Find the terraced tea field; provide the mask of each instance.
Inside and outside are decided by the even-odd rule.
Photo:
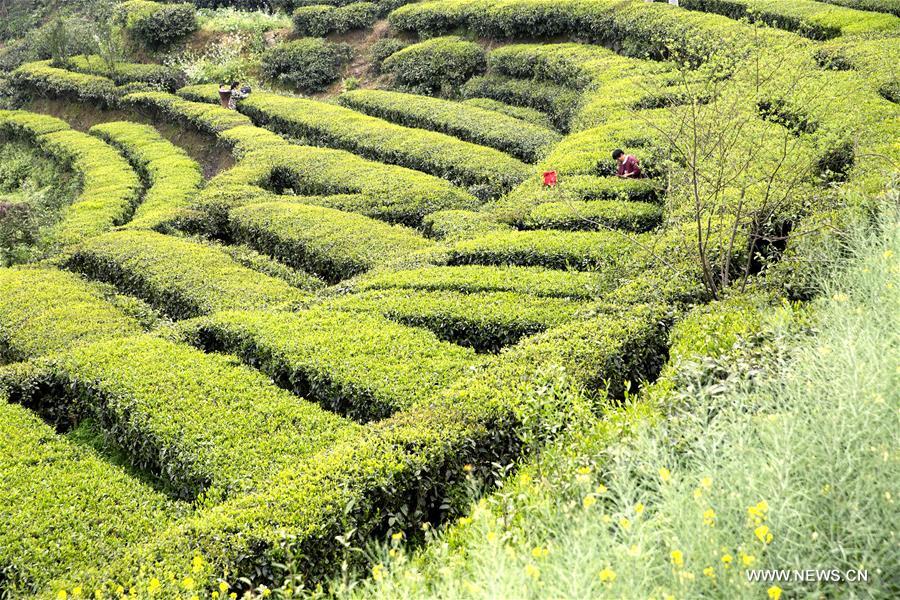
[[[264,82],[231,108],[221,107],[218,83],[188,82],[178,68],[151,62],[156,46],[119,62],[83,55],[30,61],[10,69],[0,122],[0,143],[32,148],[77,182],[77,194],[38,231],[29,257],[0,268],[0,598],[178,598],[264,595],[295,575],[309,588],[371,561],[358,547],[397,535],[414,545],[468,508],[467,486],[501,466],[530,458],[583,399],[597,415],[656,380],[669,356],[669,330],[695,306],[743,294],[772,270],[795,278],[771,298],[809,298],[800,284],[809,240],[865,206],[835,198],[879,196],[897,171],[900,134],[900,4],[892,0],[770,2],[765,0],[653,2],[608,0],[465,0],[344,2],[283,0],[276,7],[294,15],[295,34],[354,41],[354,30],[397,44],[370,78],[303,95],[280,80]],[[231,153],[235,164],[213,174],[163,129],[187,131]],[[97,124],[84,131],[34,108],[47,99],[94,114]],[[193,6],[127,2],[129,35],[149,35],[137,25],[163,9],[193,15]],[[639,160],[644,178],[619,178],[610,153],[618,147]],[[14,205],[0,197],[0,223]]]

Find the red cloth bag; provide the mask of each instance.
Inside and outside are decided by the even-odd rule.
[[[557,182],[557,173],[554,169],[554,171],[548,171],[543,173],[543,185],[547,187],[551,187],[556,186]]]

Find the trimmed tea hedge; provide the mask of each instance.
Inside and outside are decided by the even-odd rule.
[[[352,49],[346,44],[336,44],[320,38],[303,38],[278,45],[265,51],[261,58],[261,71],[264,77],[305,91],[321,91],[338,79],[344,66],[351,59]]]
[[[3,484],[0,489],[0,571],[3,575],[3,591],[11,597],[32,597],[52,579],[89,564],[104,564],[114,560],[126,545],[142,542],[167,525],[174,508],[163,495],[131,477],[84,446],[69,442],[27,409],[7,403],[4,392],[0,392],[0,471],[3,475]]]
[[[220,310],[262,308],[286,308],[301,305],[310,298],[309,294],[293,288],[282,280],[267,276],[237,264],[221,249],[149,231],[120,231],[89,240],[68,259],[67,267],[114,285],[126,292],[142,298],[174,319],[192,317]]]
[[[438,340],[428,332],[395,324],[379,316],[330,310],[315,309],[298,313],[238,312],[220,313],[188,323],[190,339],[207,351],[222,351],[235,355],[272,377],[277,384],[330,410],[364,421],[384,418],[396,411],[424,401],[463,375],[478,362],[472,352]]]
[[[485,51],[476,43],[463,40],[454,36],[447,36],[428,40],[410,45],[396,52],[383,61],[381,71],[393,74],[400,85],[406,86],[420,93],[433,93],[443,90],[451,94],[455,93],[455,89],[473,76],[484,71],[486,67]]]
[[[508,231],[512,229],[507,225],[496,220],[491,214],[466,210],[444,210],[429,214],[423,221],[423,228],[426,234],[430,237],[446,241],[452,241],[482,236],[494,231]]]
[[[322,207],[276,202],[245,206],[231,211],[230,220],[233,236],[238,240],[289,265],[315,273],[331,284],[415,251],[430,248],[432,243],[418,235],[415,231],[401,226],[393,226],[359,215]]]
[[[537,110],[525,107],[511,105],[489,98],[476,98],[463,99],[463,104],[474,106],[495,112],[536,125],[547,128],[552,128],[553,125],[547,115]]]
[[[292,14],[294,30],[298,36],[322,37],[334,33],[345,33],[352,30],[364,29],[372,25],[378,16],[378,8],[373,2],[353,2],[342,6],[333,6],[326,3],[298,7]]]
[[[584,303],[564,298],[539,297],[507,292],[462,293],[450,291],[430,291],[411,289],[384,289],[364,292],[329,302],[327,306],[344,310],[358,310],[375,312],[405,325],[430,329],[438,338],[473,348],[479,352],[497,352],[502,348],[516,343],[523,337],[543,331],[571,320],[587,309]]]
[[[565,201],[541,204],[532,209],[524,220],[523,227],[529,229],[598,230],[617,228],[638,231],[647,231],[659,225],[662,219],[662,208],[658,205],[647,203],[613,200]]]
[[[53,67],[49,60],[24,64],[13,71],[12,79],[15,86],[31,89],[37,94],[54,98],[63,98],[80,102],[98,103],[105,107],[113,106],[117,101],[119,94],[116,84],[112,80],[102,76],[72,72],[65,69]]]
[[[180,216],[203,182],[200,166],[182,150],[161,136],[152,126],[127,122],[111,122],[93,126],[89,132],[121,150],[130,163],[150,182],[128,228],[164,230]]]
[[[686,9],[717,13],[735,19],[745,19],[762,22],[773,27],[784,29],[817,40],[823,40],[842,35],[884,31],[894,31],[900,28],[900,18],[886,14],[879,14],[835,6],[827,6],[820,2],[808,0],[795,0],[791,2],[782,2],[775,0],[683,0],[680,5]]]
[[[240,126],[253,125],[249,118],[233,110],[226,109],[219,106],[216,99],[216,106],[198,102],[192,102],[171,94],[163,92],[137,92],[125,96],[121,99],[125,104],[137,108],[149,109],[163,114],[166,118],[183,122],[199,130],[207,133],[216,134],[222,131]]]
[[[102,297],[96,286],[89,284],[76,275],[51,269],[0,269],[0,297],[4,298],[0,306],[0,362],[13,362],[56,352],[102,339],[140,334],[140,325]]]
[[[518,267],[466,265],[462,266],[435,266],[392,272],[379,272],[361,277],[353,287],[358,290],[399,288],[434,291],[452,291],[464,293],[495,292],[511,292],[533,296],[584,299],[593,298],[610,289],[615,282],[609,281],[602,274],[585,272],[552,270],[535,267]]]
[[[312,100],[261,92],[255,92],[239,103],[239,110],[249,115],[259,124],[285,134],[304,138],[312,142],[347,150],[374,160],[420,170],[468,186],[483,186],[490,195],[498,195],[524,179],[529,169],[524,163],[494,149],[462,141],[443,134],[401,126],[342,107]]]
[[[343,94],[338,98],[341,104],[363,113],[407,126],[427,129],[444,133],[468,141],[501,150],[527,162],[534,162],[546,153],[551,146],[560,141],[561,136],[553,131],[483,109],[455,102],[424,96],[377,90],[355,90]]]
[[[862,10],[890,13],[895,15],[900,16],[900,0],[819,0],[822,2]]]
[[[0,132],[7,132],[32,140],[44,152],[63,163],[70,165],[82,180],[82,190],[75,202],[64,208],[61,220],[53,227],[48,240],[54,247],[66,247],[127,221],[138,199],[141,186],[139,178],[126,161],[116,150],[100,140],[89,135],[69,129],[62,121],[48,117],[37,116],[23,111],[0,111]]]
[[[325,288],[327,284],[316,276],[290,267],[279,262],[244,245],[219,245],[214,246],[220,249],[237,263],[243,266],[258,272],[284,281],[293,287],[300,289],[314,292]]]
[[[668,320],[664,312],[652,307],[634,307],[628,315],[606,314],[549,331],[501,355],[494,366],[462,380],[430,400],[370,426],[359,436],[340,444],[280,477],[277,484],[262,493],[247,495],[208,510],[150,539],[145,546],[131,548],[121,560],[94,570],[75,573],[56,583],[57,588],[80,583],[88,594],[97,588],[105,593],[121,584],[142,593],[154,577],[162,583],[165,594],[177,596],[184,588],[164,576],[168,572],[189,572],[196,553],[213,564],[196,579],[197,587],[205,591],[217,586],[216,574],[226,570],[249,576],[248,587],[281,579],[277,564],[286,556],[303,556],[299,568],[311,584],[335,575],[343,553],[333,540],[351,527],[361,539],[400,529],[414,532],[424,520],[438,519],[457,507],[449,488],[463,479],[463,465],[505,464],[520,451],[515,435],[525,414],[534,417],[533,405],[550,406],[575,418],[583,418],[584,402],[575,386],[609,382],[610,390],[621,392],[624,379],[634,382],[653,378],[663,361]],[[564,366],[573,376],[566,381],[553,366]],[[403,523],[388,519],[393,515],[406,515]]]
[[[48,419],[66,426],[73,418],[92,417],[135,467],[164,480],[179,497],[191,499],[212,487],[217,494],[251,490],[283,469],[327,447],[344,435],[356,431],[356,425],[274,386],[268,378],[253,369],[236,365],[232,357],[211,355],[149,335],[98,342],[50,358],[36,359],[30,368],[0,375],[0,383],[9,389],[10,399],[36,409]]]
[[[578,107],[580,96],[578,92],[563,86],[538,81],[514,79],[498,75],[489,75],[471,78],[462,88],[461,92],[464,98],[479,98],[484,97],[505,103],[536,110],[547,114],[556,128],[562,131],[568,131],[569,123]]]
[[[116,85],[125,85],[131,83],[145,83],[160,87],[169,91],[175,91],[181,84],[183,76],[179,70],[175,68],[153,63],[140,63],[116,62],[109,64],[100,55],[78,55],[70,57],[65,60],[65,67],[71,71],[110,78]]]
[[[624,235],[612,232],[575,232],[538,230],[495,233],[479,238],[457,242],[449,249],[449,263],[453,265],[474,264],[489,265],[538,266],[554,269],[596,270],[608,274],[621,272],[631,255],[638,247],[638,243],[646,243],[648,234]]]
[[[152,49],[162,48],[197,30],[196,10],[191,3],[166,4],[149,0],[128,0],[116,5],[116,19],[126,30],[132,39]]]
[[[290,13],[300,7],[313,6],[320,6],[324,5],[336,7],[342,7],[358,3],[360,0],[272,0],[271,4],[275,7],[280,8],[286,12]],[[370,0],[376,7],[380,16],[403,5],[416,0]]]

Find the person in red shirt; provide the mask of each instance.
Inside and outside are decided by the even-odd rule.
[[[618,162],[616,175],[621,178],[641,178],[641,171],[638,159],[632,155],[627,155],[620,149],[613,150],[612,157]]]

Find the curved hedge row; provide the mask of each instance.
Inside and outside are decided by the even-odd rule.
[[[311,296],[307,293],[291,287],[282,280],[267,276],[237,264],[221,249],[149,231],[122,231],[108,234],[88,241],[68,259],[67,267],[114,285],[126,292],[142,298],[174,319],[187,318],[222,310],[261,308],[287,308],[304,304]]]
[[[523,226],[527,229],[594,230],[614,228],[636,231],[647,231],[658,226],[662,220],[662,209],[659,205],[641,202],[634,202],[615,200],[597,200],[593,201],[567,201],[544,203],[533,208],[524,219]]]
[[[141,543],[168,524],[175,508],[162,494],[128,475],[82,445],[69,442],[27,409],[7,403],[4,392],[0,391],[0,470],[3,474],[3,484],[0,489],[0,571],[3,575],[3,591],[13,597],[32,597],[52,579],[91,564],[108,563],[121,554],[123,546]]]
[[[313,142],[355,152],[371,159],[419,170],[465,185],[482,187],[491,195],[498,195],[524,179],[529,170],[525,164],[494,149],[462,141],[446,135],[392,124],[377,118],[367,116],[346,108],[311,100],[261,92],[257,92],[239,103],[239,110],[249,115],[258,123],[282,133],[303,138]]]
[[[815,40],[823,40],[842,35],[888,31],[896,31],[900,26],[900,18],[894,15],[873,13],[836,6],[827,6],[818,1],[804,0],[795,0],[791,2],[782,2],[770,0],[682,0],[680,5],[686,9],[715,13],[735,19],[745,19],[762,22],[773,27],[787,30]]]
[[[116,85],[125,85],[131,83],[144,83],[158,86],[169,91],[175,91],[181,84],[183,76],[179,70],[175,68],[153,63],[140,63],[118,62],[110,64],[99,55],[78,55],[65,58],[65,67],[71,71],[110,78]]]
[[[568,131],[570,122],[578,107],[580,100],[580,93],[569,88],[550,83],[509,78],[497,75],[473,77],[460,89],[464,98],[487,98],[504,103],[535,110],[547,114],[556,128],[562,131]]]
[[[586,311],[587,305],[581,302],[562,297],[539,297],[507,292],[489,292],[461,293],[453,291],[432,291],[403,288],[365,291],[328,302],[325,306],[342,310],[375,312],[405,325],[430,329],[439,338],[483,352],[498,352],[503,348],[517,343],[521,338],[538,333],[570,321]]]
[[[550,129],[553,125],[547,116],[543,113],[537,110],[525,107],[511,105],[489,98],[474,97],[462,101],[462,103],[488,110],[542,127]]]
[[[488,265],[539,266],[552,269],[568,269],[594,271],[601,271],[605,274],[621,272],[633,252],[638,248],[638,244],[647,243],[649,234],[624,235],[612,232],[576,232],[537,230],[496,233],[483,237],[458,242],[449,248],[449,265],[475,264]]]
[[[37,359],[27,368],[0,374],[0,384],[9,390],[10,398],[44,413],[48,419],[65,424],[75,418],[90,417],[100,424],[109,439],[121,448],[134,466],[163,480],[177,496],[190,500],[212,487],[217,494],[252,490],[284,468],[334,443],[338,439],[357,430],[356,425],[276,387],[267,377],[252,369],[234,364],[234,358],[210,354],[150,336],[140,336],[102,341],[47,358]]]
[[[277,384],[330,410],[364,421],[385,418],[396,411],[424,401],[463,375],[479,362],[472,352],[438,340],[428,332],[395,324],[378,316],[330,310],[314,309],[297,313],[239,312],[219,313],[190,322],[188,336],[205,351],[222,351],[236,355],[273,378]]]
[[[334,283],[413,252],[430,248],[432,243],[418,235],[415,231],[401,226],[393,226],[359,215],[322,207],[276,202],[245,206],[232,210],[229,219],[234,238],[289,265],[315,273],[330,283]]]
[[[64,98],[81,102],[97,103],[105,107],[115,106],[120,94],[119,90],[112,80],[103,76],[73,72],[68,70],[51,66],[51,60],[23,64],[12,73],[12,81],[15,86],[29,88],[40,95],[56,98]]]
[[[240,126],[253,125],[249,118],[235,111],[223,108],[221,106],[189,101],[174,95],[163,92],[135,92],[122,97],[122,102],[135,108],[143,108],[161,112],[168,118],[184,122],[197,129],[204,132],[214,134]]]
[[[407,126],[427,129],[444,133],[471,142],[501,150],[527,162],[534,162],[546,153],[548,149],[561,140],[561,136],[553,131],[502,115],[495,112],[464,104],[425,96],[378,90],[355,90],[343,94],[338,98],[341,104],[363,113]]]
[[[422,223],[425,234],[433,238],[448,241],[482,236],[494,231],[508,231],[512,228],[500,222],[489,213],[466,210],[442,210],[427,215]]]
[[[621,393],[625,381],[640,381],[654,377],[663,360],[668,320],[664,312],[652,307],[634,307],[628,315],[605,314],[548,331],[500,355],[493,366],[464,379],[427,401],[370,426],[359,436],[344,442],[279,477],[278,484],[261,493],[247,495],[202,512],[150,539],[144,546],[132,548],[118,561],[57,580],[55,589],[81,584],[86,593],[114,591],[116,585],[133,586],[140,595],[154,577],[162,583],[162,593],[177,597],[184,588],[164,576],[168,572],[188,572],[197,553],[213,564],[196,576],[197,589],[208,590],[218,585],[217,575],[226,570],[249,575],[251,588],[281,574],[276,565],[286,556],[304,556],[301,568],[311,584],[331,577],[343,554],[334,539],[352,527],[363,540],[375,532],[418,529],[421,521],[457,508],[450,488],[463,480],[463,465],[505,464],[520,451],[515,433],[530,406],[551,404],[563,413],[579,419],[586,408],[576,386],[608,383],[613,394]],[[573,375],[565,381],[554,369],[558,364]],[[399,514],[409,515],[409,522],[397,523],[388,517]]]
[[[345,33],[352,30],[363,29],[372,25],[378,16],[378,8],[373,2],[353,2],[339,6],[333,6],[326,3],[298,7],[292,14],[294,30],[298,36],[322,37],[335,33]]]
[[[510,292],[532,296],[583,299],[590,299],[610,290],[612,283],[600,273],[551,270],[538,267],[521,267],[466,265],[462,266],[433,266],[393,272],[376,272],[360,278],[353,286],[357,290],[398,288],[431,291],[451,291],[465,293],[496,292]]]
[[[141,187],[139,178],[126,161],[116,150],[100,140],[89,135],[69,129],[62,121],[49,117],[41,117],[22,111],[0,111],[0,132],[6,131],[32,140],[44,152],[58,160],[70,165],[82,180],[82,188],[77,200],[63,210],[62,218],[53,228],[48,238],[53,246],[66,247],[127,221],[139,197]]]
[[[118,148],[145,178],[149,182],[142,201],[129,224],[128,228],[165,230],[180,216],[191,198],[196,194],[203,182],[200,166],[182,150],[161,136],[152,126],[127,122],[109,122],[93,126],[89,132]]]
[[[486,67],[485,51],[478,44],[460,39],[454,35],[426,40],[406,47],[392,54],[381,63],[381,72],[393,74],[399,84],[410,88],[417,92],[429,94],[442,91],[455,95],[455,89],[473,76],[484,71]]]
[[[103,297],[97,288],[74,274],[48,269],[0,269],[0,297],[4,298],[0,306],[0,363],[22,360],[60,351],[82,344],[109,338],[141,334],[141,328],[135,320],[127,316]]]
[[[900,17],[900,0],[820,0],[821,2],[862,10],[890,13]]]

